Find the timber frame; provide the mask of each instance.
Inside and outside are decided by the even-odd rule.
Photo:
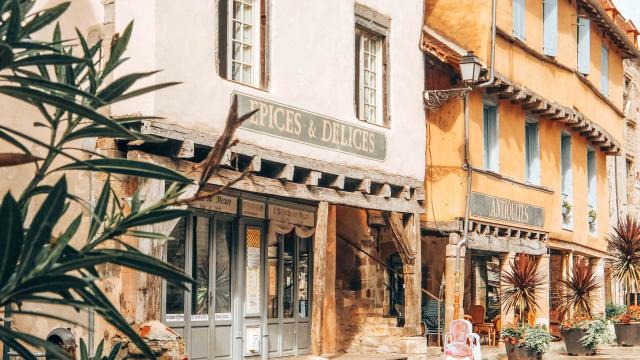
[[[223,166],[217,175],[210,180],[210,185],[221,186],[247,172],[245,177],[231,186],[232,189],[316,202],[326,201],[332,204],[349,206],[382,211],[393,211],[412,214],[421,212],[424,199],[423,183],[413,178],[389,174],[379,171],[367,171],[276,151],[249,144],[238,142],[229,149],[223,160]],[[169,145],[161,153],[156,152],[157,146],[146,146],[137,142],[126,143],[127,157],[162,165],[185,173],[193,179],[197,178],[193,166],[199,161],[198,154],[203,154],[215,144],[218,136],[155,120],[143,120],[130,125],[143,134],[152,135],[168,140]]]

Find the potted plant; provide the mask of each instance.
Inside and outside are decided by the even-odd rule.
[[[562,207],[562,213],[564,217],[569,217],[571,212],[572,206],[571,202],[570,202],[567,197],[563,198]]]
[[[640,346],[640,306],[636,305],[632,305],[627,307],[626,311],[613,319],[617,342],[619,346]]]
[[[607,325],[606,319],[593,319],[593,305],[590,294],[601,286],[600,281],[585,262],[575,262],[573,269],[573,274],[559,282],[559,309],[569,316],[569,320],[564,322],[561,327],[561,331],[567,351],[571,355],[595,355],[599,345],[611,340]]]
[[[633,291],[631,289],[638,289],[640,285],[640,223],[634,218],[628,215],[620,219],[607,238],[611,257],[612,275],[613,279],[621,284],[627,294]],[[638,312],[638,308],[629,306],[626,312],[613,322],[618,344],[630,346],[635,345],[640,345],[640,315]],[[629,297],[624,300],[628,306]]]
[[[501,274],[501,281],[503,285],[500,298],[502,304],[508,311],[513,310],[516,314],[516,322],[510,327],[504,328],[501,332],[501,337],[510,340],[504,342],[509,360],[539,360],[547,350],[551,338],[546,328],[534,326],[527,321],[528,315],[534,313],[538,306],[538,294],[545,282],[546,274],[538,270],[538,261],[532,256],[519,253],[510,265],[510,269]],[[543,331],[548,336],[542,335]]]
[[[507,356],[509,360],[527,360],[531,359],[542,360],[542,355],[548,351],[553,337],[550,335],[546,326],[541,325],[529,326],[528,324],[520,326],[516,323],[502,329],[501,333],[501,337],[504,341],[506,349]]]
[[[595,209],[590,207],[588,214],[588,217],[589,225],[593,227],[595,225],[597,217],[597,212]]]

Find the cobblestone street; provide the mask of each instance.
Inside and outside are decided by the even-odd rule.
[[[554,352],[546,355],[544,359],[578,360],[588,359],[591,360],[609,360],[613,359],[618,360],[636,360],[640,359],[640,348],[636,347],[628,347],[608,346],[606,347],[602,347],[595,356],[570,356],[565,353]]]

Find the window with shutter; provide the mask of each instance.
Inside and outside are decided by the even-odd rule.
[[[527,181],[533,184],[540,185],[540,160],[539,137],[539,131],[538,124],[535,119],[527,119],[525,125],[525,172]]]
[[[609,69],[608,58],[609,54],[608,49],[604,46],[602,46],[601,51],[601,90],[604,95],[607,96],[609,95]]]
[[[573,203],[572,174],[571,134],[562,134],[561,139],[561,153],[562,185],[562,201],[571,204]],[[570,225],[572,222],[572,217],[568,214],[562,218],[565,225]]]
[[[525,24],[526,4],[525,0],[513,0],[513,16],[514,36],[518,38],[523,41],[525,40]]]
[[[496,172],[499,172],[499,136],[497,118],[497,107],[491,105],[485,104],[483,108],[483,134],[484,156],[484,165],[485,169]]]
[[[544,24],[543,23],[544,40],[544,55],[557,56],[558,30],[558,17],[557,0],[543,0]]]
[[[594,150],[590,149],[587,152],[587,176],[588,194],[589,216],[589,220],[590,230],[595,233],[596,229],[596,224],[595,219],[598,217],[594,216],[592,220],[591,212],[594,211],[594,215],[597,207],[597,192],[596,169],[596,154]]]
[[[582,17],[578,17],[577,27],[578,37],[578,47],[577,45],[578,52],[577,56],[578,60],[578,71],[583,74],[589,74],[590,68],[590,20]]]

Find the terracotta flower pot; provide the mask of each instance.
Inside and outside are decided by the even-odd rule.
[[[586,335],[586,331],[578,329],[571,329],[567,330],[563,330],[562,333],[568,355],[579,355],[586,356],[595,355],[595,351],[586,348],[579,340]]]
[[[505,341],[505,346],[508,360],[542,360],[542,353],[537,353],[526,349],[510,342]]]
[[[640,346],[640,323],[631,323],[629,324],[616,324],[614,325],[617,342],[619,346]]]

